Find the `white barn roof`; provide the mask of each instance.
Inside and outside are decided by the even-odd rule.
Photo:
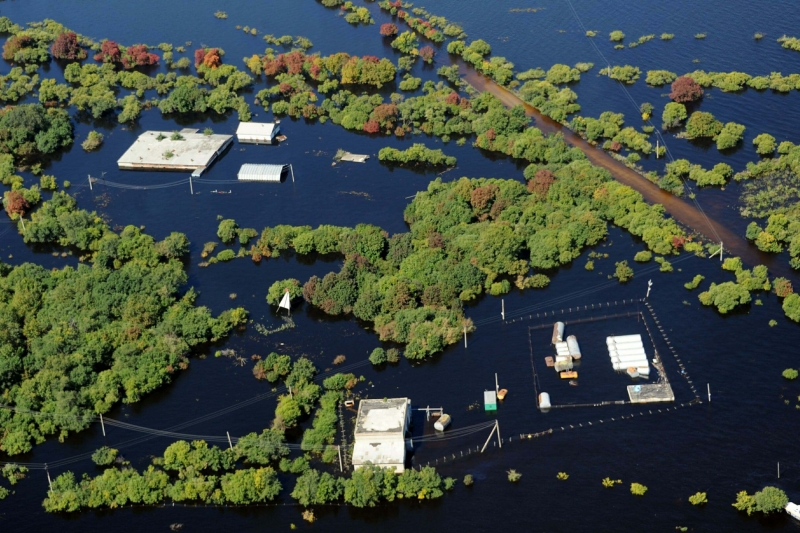
[[[288,165],[274,164],[243,164],[238,173],[238,179],[244,181],[268,181],[279,182],[281,178],[281,174]]]
[[[262,138],[271,139],[278,130],[277,124],[273,123],[240,122],[237,128],[236,135],[241,139],[242,137],[251,138]]]

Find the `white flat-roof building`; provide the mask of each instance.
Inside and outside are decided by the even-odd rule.
[[[236,132],[238,141],[242,143],[272,144],[275,138],[280,132],[280,128],[279,124],[273,123],[240,122]]]
[[[118,160],[119,169],[136,170],[157,170],[196,171],[200,173],[214,161],[232,141],[232,136],[215,134],[191,133],[185,130],[179,134],[180,140],[172,140],[173,132],[148,131],[141,134],[129,148]]]
[[[355,431],[355,440],[352,461],[355,470],[368,464],[386,468],[392,468],[398,473],[402,473],[405,467],[406,449],[405,435],[410,422],[410,400],[406,398],[394,398],[390,399],[369,399],[360,401]]]

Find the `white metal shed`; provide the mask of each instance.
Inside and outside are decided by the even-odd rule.
[[[237,176],[239,181],[259,181],[280,182],[283,171],[290,170],[292,173],[292,180],[294,181],[291,165],[273,164],[243,164],[240,169]]]
[[[240,122],[236,132],[238,141],[244,143],[267,144],[272,144],[275,138],[280,132],[280,128],[279,124],[273,123],[264,123]]]

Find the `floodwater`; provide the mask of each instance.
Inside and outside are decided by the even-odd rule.
[[[714,260],[691,257],[673,261],[675,272],[661,275],[649,265],[633,265],[637,276],[625,286],[608,279],[617,260],[630,259],[644,245],[613,227],[607,241],[593,249],[610,257],[595,260],[595,270],[585,271],[586,255],[554,273],[546,291],[515,291],[503,297],[507,321],[500,321],[501,299],[485,296],[466,310],[479,326],[466,347],[456,344],[424,364],[353,368],[365,377],[357,392],[371,397],[410,396],[415,407],[443,406],[457,429],[497,418],[504,441],[502,450],[490,444],[485,454],[474,453],[489,433],[417,445],[411,464],[436,464],[445,476],[475,475],[475,486],[457,488],[436,502],[399,502],[364,511],[338,505],[315,509],[319,522],[308,526],[286,491],[273,506],[236,508],[197,507],[131,508],[63,516],[45,514],[40,505],[48,487],[44,471],[33,471],[0,506],[2,531],[164,530],[172,523],[184,523],[184,531],[303,529],[333,531],[486,530],[501,528],[530,531],[674,531],[678,525],[693,531],[796,531],[799,526],[786,515],[765,519],[740,515],[730,506],[737,492],[775,484],[800,499],[796,404],[800,386],[782,379],[780,371],[797,363],[798,326],[786,320],[774,294],[755,294],[761,303],[723,317],[703,306],[682,285],[698,273],[717,283],[734,278]],[[334,125],[284,120],[281,129],[290,139],[276,148],[235,144],[203,177],[233,180],[241,163],[292,163],[297,181],[272,184],[195,185],[195,196],[184,186],[154,190],[127,190],[103,186],[85,187],[87,174],[130,185],[164,184],[185,178],[182,174],[117,171],[115,161],[143,130],[211,127],[218,133],[234,133],[236,117],[203,116],[176,122],[149,110],[132,130],[118,126],[115,120],[78,119],[75,145],[46,170],[60,179],[69,179],[81,206],[97,210],[116,224],[142,225],[158,239],[172,231],[184,231],[192,242],[188,283],[200,291],[199,303],[219,312],[232,305],[246,305],[254,321],[275,328],[281,321],[263,299],[271,282],[291,276],[302,280],[340,268],[339,260],[299,258],[289,253],[256,265],[246,259],[199,268],[201,244],[215,239],[217,215],[235,218],[241,226],[258,228],[279,224],[377,224],[392,233],[406,230],[401,210],[436,174],[384,167],[377,160],[377,150],[387,145],[402,147],[421,140],[459,158],[459,167],[442,175],[447,181],[464,175],[521,179],[524,164],[432,138],[387,139],[347,132]],[[397,58],[376,29],[389,18],[368,2],[377,26],[356,28],[313,0],[290,2],[121,2],[66,0],[0,3],[0,13],[20,22],[52,18],[83,34],[126,43],[192,42],[189,53],[201,43],[224,48],[228,63],[264,50],[266,43],[233,27],[248,25],[263,33],[305,35],[323,55],[340,51]],[[774,39],[797,28],[797,12],[791,2],[635,2],[572,2],[586,28],[600,30],[596,43],[611,63],[674,70],[741,70],[752,74],[800,72],[800,54],[781,49]],[[554,321],[542,313],[566,309],[564,320],[594,318],[635,310],[656,326],[644,304],[613,305],[618,301],[644,298],[648,280],[654,281],[649,301],[680,362],[657,335],[657,345],[676,396],[676,404],[646,410],[620,405],[537,410],[531,356],[541,373],[548,338],[527,328]],[[213,356],[216,345],[171,384],[135,405],[118,407],[109,417],[145,427],[212,436],[245,434],[269,426],[275,406],[268,384],[254,380],[250,369]],[[442,0],[426,8],[464,25],[471,38],[483,38],[521,70],[556,63],[601,62],[566,2],[486,2]],[[221,345],[246,355],[275,351],[311,357],[320,369],[331,368],[335,355],[345,354],[347,366],[364,362],[379,340],[365,325],[348,318],[333,319],[302,305],[292,311],[297,328],[263,338],[252,327]],[[715,147],[668,138],[672,154],[708,166],[724,160],[738,170],[756,157],[750,139],[762,131],[796,142],[800,95],[751,91],[730,95],[713,90],[698,107],[748,127],[742,147],[721,155]],[[625,380],[612,373],[602,338],[642,330],[634,315],[566,326],[582,342],[585,373],[576,389],[549,377],[540,381],[556,403],[625,399]],[[51,464],[110,444],[140,469],[172,441],[115,428],[94,428],[59,443],[53,439],[19,461]],[[573,86],[587,116],[611,109],[633,118],[639,114],[614,82],[596,75],[597,66]],[[735,211],[738,185],[700,192],[697,197],[711,219],[741,237],[746,224]],[[29,260],[56,268],[76,261],[25,247],[9,225],[0,229],[0,255],[11,264]],[[673,42],[654,40],[634,49],[614,51],[606,35],[621,28],[631,40],[648,33],[675,32]],[[483,390],[494,388],[494,373],[509,395],[496,414],[486,415],[481,406]],[[666,100],[662,90],[645,87],[642,79],[628,89],[636,101],[650,100],[659,112]],[[374,155],[366,164],[330,165],[337,148]],[[107,140],[99,153],[85,154],[78,144],[92,128],[103,131]],[[414,414],[415,437],[434,432],[421,413]],[[709,504],[699,509],[686,500],[697,491],[708,492]],[[97,473],[92,463],[80,460],[66,467],[78,473]],[[626,486],[635,481],[650,487],[644,498],[633,497]],[[435,67],[416,65],[414,75],[435,80]],[[612,490],[600,486],[605,476],[625,482]],[[518,485],[505,480],[509,468],[524,474]],[[61,78],[63,66],[51,62],[47,76]],[[551,429],[551,435],[528,440],[517,437]],[[214,19],[216,9],[227,10],[228,20]],[[768,34],[760,43],[751,38],[756,30]],[[254,108],[256,121],[272,117]],[[230,195],[209,194],[215,188],[233,191]],[[644,159],[648,170],[663,163]],[[281,477],[289,491],[294,479]],[[450,63],[442,51],[437,64]],[[705,41],[691,37],[707,31]]]

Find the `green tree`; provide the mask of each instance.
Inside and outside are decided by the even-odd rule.
[[[303,296],[302,288],[298,280],[291,278],[290,279],[280,280],[275,282],[269,287],[266,299],[269,304],[274,305],[278,305],[283,297],[284,293],[288,292],[290,296],[290,300],[295,300]]]
[[[707,137],[712,138],[717,136],[721,132],[723,125],[720,121],[716,120],[712,114],[707,112],[695,111],[689,118],[686,124],[686,134],[687,138],[691,139]]]
[[[766,133],[763,133],[758,135],[753,139],[753,143],[756,147],[756,152],[760,155],[770,155],[774,153],[776,146],[776,139],[772,136]]]
[[[681,103],[669,102],[665,106],[662,116],[663,127],[666,129],[669,128],[673,128],[679,126],[681,122],[687,118],[687,113],[685,105]]]
[[[634,274],[633,269],[628,266],[627,260],[623,260],[623,261],[615,263],[615,272],[614,277],[617,278],[620,283],[624,283],[628,281],[633,278]]]
[[[729,122],[724,125],[716,138],[716,143],[718,150],[730,149],[737,145],[742,140],[745,129],[745,126],[733,122]]]
[[[217,235],[220,240],[224,243],[229,244],[233,242],[237,235],[238,225],[233,219],[223,219],[218,226]]]

